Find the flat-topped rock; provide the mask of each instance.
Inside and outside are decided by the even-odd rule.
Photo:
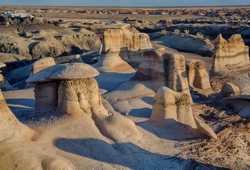
[[[30,76],[26,81],[29,83],[33,83],[46,82],[54,80],[65,80],[80,79],[96,77],[99,73],[96,69],[91,66],[87,64],[81,63],[71,63],[67,64],[58,64],[47,68],[35,74]]]
[[[91,78],[95,77],[99,75],[99,73],[96,69],[91,66],[87,64],[81,63],[70,63],[68,64],[62,64],[60,68],[61,69],[59,69],[51,75],[50,76],[49,78],[55,80],[67,80],[78,79]]]

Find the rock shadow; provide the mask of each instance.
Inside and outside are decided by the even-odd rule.
[[[6,101],[10,109],[14,114],[17,118],[19,120],[24,123],[29,122],[34,122],[45,121],[49,120],[56,119],[62,116],[54,111],[49,112],[45,113],[36,113],[35,110],[35,101],[34,99],[20,98],[16,99],[16,98],[13,99],[9,98],[11,99],[6,99]]]
[[[187,170],[194,170],[198,169],[207,170],[222,170],[225,168],[221,168],[209,165],[202,164],[197,162],[193,160],[186,160],[173,156],[164,155],[150,152],[141,148],[138,146],[131,143],[120,143],[110,144],[104,141],[96,139],[91,138],[83,139],[74,139],[59,138],[55,142],[56,147],[66,152],[67,152],[99,161],[112,164],[117,164],[131,169],[138,170],[144,169],[145,170],[172,170],[176,169]]]
[[[182,141],[191,140],[196,138],[205,137],[205,136],[200,133],[196,130],[189,126],[176,121],[177,120],[171,119],[166,119],[159,122],[154,122],[149,120],[147,121],[137,123],[137,125],[148,131],[157,136],[160,138],[168,139],[169,140]]]

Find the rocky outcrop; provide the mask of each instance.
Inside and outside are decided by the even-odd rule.
[[[116,51],[110,51],[103,55],[99,63],[100,64],[98,70],[102,72],[110,72],[127,73],[131,73],[135,72],[134,68],[127,63],[126,61],[121,58],[119,51],[115,52]]]
[[[154,85],[156,89],[160,88],[162,86],[166,86],[175,91],[180,92],[187,91],[185,92],[190,93],[189,90],[189,86],[187,74],[185,57],[181,54],[177,53],[169,53],[163,48],[159,48],[161,49],[145,51],[144,54],[144,59],[140,65],[134,78],[134,79],[139,80],[150,81],[155,84]]]
[[[171,53],[173,54],[166,54],[165,58],[164,59],[164,66],[166,78],[165,80],[166,84],[166,86],[175,91],[180,92],[185,92],[189,94],[190,94],[189,90],[189,86],[187,76],[186,65],[185,58],[183,55],[175,53]]]
[[[231,36],[228,40],[226,40],[220,35],[216,38],[215,43],[215,50],[213,58],[213,72],[217,73],[221,73],[221,74],[229,72],[234,69],[236,68],[245,66],[249,64],[249,47],[245,45],[245,44],[240,34],[236,34]]]
[[[142,56],[143,56],[143,60],[142,60],[140,65],[139,65],[138,69],[134,78],[138,80],[149,80],[164,81],[164,78],[165,72],[163,63],[164,59],[163,55],[166,51],[163,49],[152,49],[144,52]]]
[[[175,121],[184,125],[191,129],[191,130],[198,131],[211,137],[217,139],[216,135],[210,127],[194,115],[191,108],[192,102],[187,75],[185,56],[175,53],[170,54],[166,53],[164,56],[163,64],[164,72],[165,87],[159,88],[155,97],[156,101],[153,107],[151,118],[152,121],[160,122],[169,121]]]
[[[34,84],[35,89],[34,90],[34,94],[36,99],[35,102],[35,109],[36,113],[47,113],[52,112],[56,110],[57,102],[57,96],[58,84],[55,82],[50,82],[49,80],[43,79],[45,80],[38,79],[34,81],[30,81],[30,78],[32,78],[34,74],[38,73],[45,69],[50,67],[56,64],[54,59],[50,57],[46,58],[43,58],[39,60],[38,60],[32,64],[32,72],[30,76],[27,80],[28,83],[30,83]]]
[[[23,38],[14,33],[5,33],[7,34],[1,33],[0,36],[0,52],[3,53],[10,53],[14,55],[19,55],[24,56],[29,59],[30,59],[30,56],[28,46],[28,42]]]
[[[149,36],[147,34],[141,33],[134,29],[129,27],[129,25],[121,25],[120,27],[108,28],[106,31],[105,29],[103,38],[104,46],[104,52],[111,51],[116,51],[127,50],[136,51],[138,50],[152,48],[152,44],[151,44]]]
[[[80,54],[86,51],[97,50],[99,49],[101,43],[99,37],[94,33],[90,31],[83,29],[82,28],[79,32],[75,32],[70,30],[55,31],[51,30],[41,31],[38,36],[39,37],[34,39],[34,40],[35,41],[30,44],[30,52],[33,58],[38,59],[38,58],[49,57],[57,57],[62,55],[79,54]]]
[[[204,63],[201,61],[194,61],[188,65],[188,79],[190,87],[204,90],[211,89],[210,81],[209,76],[209,74],[206,68],[205,63]]]
[[[164,36],[159,39],[157,39],[167,46],[174,49],[185,52],[189,52],[207,56],[211,56],[213,53],[214,46],[210,41],[209,39],[202,38],[200,37],[185,33],[173,33],[169,32]]]
[[[179,92],[174,91],[169,88],[165,87],[161,87],[158,91],[155,97],[156,101],[154,105],[153,104],[153,109],[152,114],[150,118],[152,121],[157,122],[172,121],[171,125],[172,124],[174,120],[184,126],[186,130],[190,130],[193,132],[197,132],[201,134],[204,134],[212,138],[217,139],[217,137],[213,130],[205,123],[203,121],[193,114],[191,106],[192,101],[191,101],[190,97],[187,93]]]
[[[53,108],[57,107],[57,113],[73,118],[77,119],[87,115],[91,117],[99,129],[104,135],[109,137],[117,141],[126,141],[140,137],[140,133],[136,127],[133,121],[123,116],[116,112],[111,113],[104,107],[103,102],[102,96],[100,95],[99,88],[97,82],[94,78],[100,73],[89,65],[81,63],[73,63],[69,64],[60,64],[52,66],[37,73],[31,76],[27,81],[31,83],[35,83],[42,86],[42,82],[46,82],[57,83],[57,87],[49,93],[57,95],[57,100],[53,100],[52,102],[48,103],[47,107],[54,102]],[[40,100],[37,97],[36,100]],[[54,90],[57,88],[59,90]]]
[[[48,154],[37,146],[39,145],[33,146],[32,140],[36,139],[37,133],[32,129],[31,129],[20,122],[14,115],[9,108],[5,100],[1,91],[0,92],[0,143],[1,141],[0,148],[0,152],[5,154],[0,157],[0,169],[4,169],[9,170],[18,168],[19,170],[34,169],[32,168],[39,169],[63,169],[74,170],[75,168],[73,164],[69,161],[64,158],[57,156],[53,154]]]

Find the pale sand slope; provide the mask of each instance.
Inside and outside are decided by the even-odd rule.
[[[178,149],[174,147],[179,142],[168,139],[175,134],[165,134],[164,130],[150,126],[146,123],[138,123],[148,119],[145,118],[141,119],[137,117],[137,123],[147,129],[152,129],[152,132],[146,130],[138,126],[143,135],[139,141],[133,141],[133,143],[116,143],[102,135],[94,123],[92,119],[87,116],[77,120],[68,119],[53,121],[42,121],[35,123],[31,121],[31,125],[40,132],[40,136],[37,141],[33,143],[33,147],[40,147],[44,151],[50,153],[55,152],[57,155],[62,156],[72,161],[79,170],[92,169],[150,169],[148,170],[157,169],[191,169],[199,167],[207,169],[191,161],[184,160],[176,157],[174,156],[178,153]],[[9,91],[4,93],[7,100],[13,111],[19,115],[25,107],[26,115],[32,115],[33,115],[33,89],[26,89],[28,90]],[[25,114],[21,118],[25,120]],[[30,116],[26,120],[31,120]]]

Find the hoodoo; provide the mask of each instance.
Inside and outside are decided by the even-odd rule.
[[[215,43],[215,50],[213,58],[213,71],[216,73],[221,73],[221,74],[229,72],[234,69],[240,67],[245,66],[249,64],[249,47],[245,45],[244,41],[241,36],[242,35],[237,34],[233,34],[228,40],[226,40],[220,35],[216,38]]]

